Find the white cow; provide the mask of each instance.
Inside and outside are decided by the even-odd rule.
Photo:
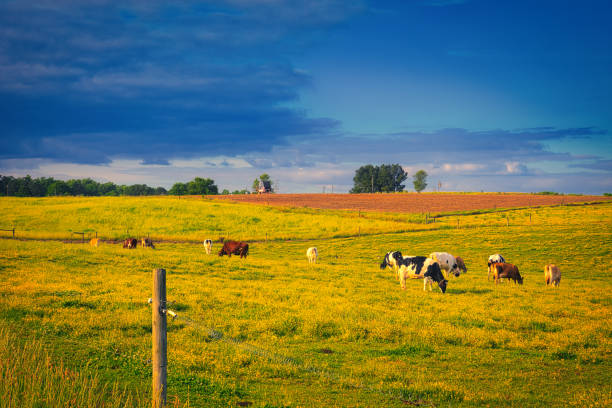
[[[316,263],[318,255],[317,248],[315,247],[311,247],[307,249],[306,253],[309,264],[311,264]]]
[[[454,274],[457,278],[461,273],[461,271],[466,272],[468,271],[463,261],[460,257],[455,258],[452,254],[445,252],[434,252],[429,255],[429,257],[435,260],[439,263],[442,270],[446,271],[447,274]]]
[[[210,254],[212,250],[212,246],[213,244],[212,240],[208,239],[206,239],[203,244],[206,252],[208,254]]]

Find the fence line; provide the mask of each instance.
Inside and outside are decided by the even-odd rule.
[[[14,240],[15,236],[15,228],[11,228],[13,229],[0,229],[0,231],[4,231],[11,232],[12,230],[12,237]]]

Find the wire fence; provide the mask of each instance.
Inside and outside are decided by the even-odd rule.
[[[383,389],[363,382],[350,376],[340,374],[282,354],[227,335],[221,331],[206,324],[172,312],[175,317],[172,321],[182,322],[186,325],[204,333],[212,341],[221,342],[232,346],[234,351],[241,350],[257,357],[314,375],[346,388],[365,391],[380,395],[382,397],[398,401],[405,404],[423,406],[435,406],[427,401],[411,399],[397,390]],[[50,330],[44,330],[33,337],[25,328],[18,329],[19,338],[37,340],[49,347],[53,344],[58,345],[64,350],[69,347],[74,347],[84,350],[90,350],[115,359],[131,360],[146,369],[151,369],[151,359],[147,351],[146,357],[141,353],[126,352],[121,346],[116,345],[100,346],[94,344],[90,341],[71,339],[58,335]],[[172,392],[172,383],[168,383],[168,389]],[[194,393],[193,388],[189,392]]]
[[[433,404],[420,400],[413,400],[408,398],[402,393],[395,390],[387,390],[364,383],[352,377],[339,374],[316,366],[259,346],[254,345],[239,339],[228,336],[219,330],[177,314],[176,319],[190,326],[206,333],[210,339],[226,343],[251,354],[268,360],[274,363],[281,364],[304,372],[313,374],[347,388],[366,391],[378,394],[383,397],[399,401],[405,404],[418,405],[428,405],[433,406]]]

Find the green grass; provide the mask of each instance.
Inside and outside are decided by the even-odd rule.
[[[117,383],[127,406],[139,406],[135,396],[148,395],[151,380],[150,353],[151,311],[146,301],[151,295],[151,270],[162,267],[167,270],[168,297],[180,318],[169,322],[169,393],[188,406],[233,406],[250,403],[256,407],[433,405],[438,406],[611,406],[612,394],[610,382],[612,338],[611,322],[611,279],[607,267],[612,241],[612,205],[544,208],[533,211],[537,224],[505,227],[489,214],[461,218],[471,227],[357,237],[252,244],[247,260],[206,255],[200,246],[161,242],[156,249],[125,250],[118,245],[91,246],[56,242],[0,240],[0,320],[4,333],[25,342],[38,341],[51,358],[78,372],[85,367],[107,391]],[[398,249],[414,255],[444,250],[464,257],[469,273],[450,280],[447,293],[422,291],[422,281],[409,281],[406,291],[401,290],[393,272],[377,268],[385,252]],[[487,255],[499,252],[521,269],[525,285],[486,282]],[[561,284],[557,289],[544,286],[543,265],[554,261],[562,270]],[[295,222],[294,235],[300,232],[303,214],[287,212],[279,227]],[[319,265],[308,266],[304,251],[313,244],[319,248]],[[211,327],[242,343],[212,339],[202,327]],[[221,205],[214,214],[221,218],[227,209]],[[292,358],[284,364],[278,356]]]
[[[104,240],[122,240],[128,237],[140,237],[149,235],[155,241],[200,242],[207,238],[217,241],[220,237],[252,241],[277,240],[313,240],[393,233],[462,228],[480,228],[511,225],[516,226],[558,225],[596,223],[606,220],[610,210],[610,204],[564,206],[514,209],[469,211],[435,214],[435,222],[430,218],[426,225],[426,214],[391,213],[284,207],[272,207],[208,199],[167,197],[60,197],[28,198],[0,197],[0,229],[16,229],[16,237],[23,239],[56,239],[80,241],[82,236],[74,232],[84,233],[85,241],[97,235]],[[0,237],[11,237],[13,232],[0,231]],[[588,213],[588,219],[583,218]]]

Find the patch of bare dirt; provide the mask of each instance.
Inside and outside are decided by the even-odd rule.
[[[472,194],[446,193],[378,193],[376,194],[292,194],[232,195],[206,196],[209,198],[265,205],[293,207],[305,207],[325,209],[355,210],[407,213],[437,213],[504,208],[567,204],[600,201],[610,201],[612,197],[598,196],[566,196],[508,193],[478,193]]]

